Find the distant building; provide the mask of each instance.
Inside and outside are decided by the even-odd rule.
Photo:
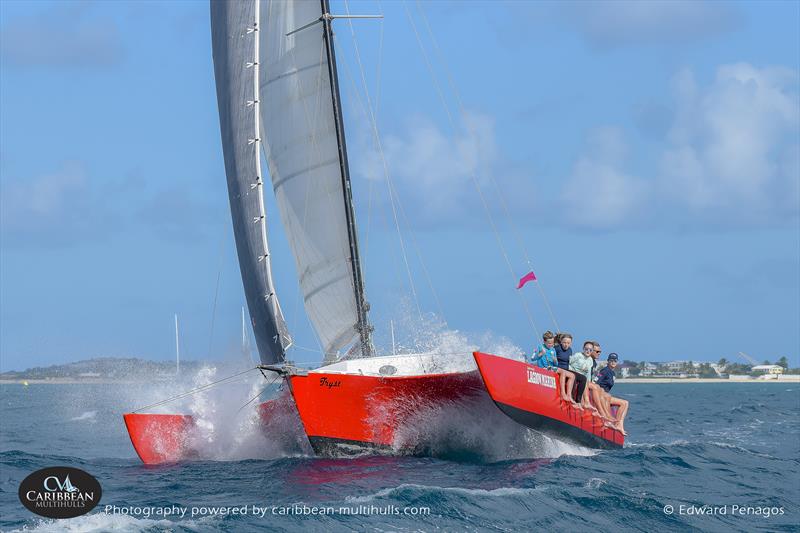
[[[698,362],[688,361],[682,361],[672,361],[660,364],[661,366],[666,368],[672,371],[678,371],[682,370],[688,366],[692,368],[699,368],[702,364]]]
[[[640,369],[640,376],[644,377],[651,376],[655,374],[658,368],[661,363],[655,362],[644,362],[644,365]]]
[[[781,374],[784,372],[784,368],[779,365],[759,365],[751,367],[751,371],[754,373],[769,374]]]

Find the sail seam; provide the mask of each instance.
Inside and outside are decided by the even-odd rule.
[[[334,164],[338,164],[338,159],[330,159],[311,166],[305,168],[301,170],[288,175],[277,181],[273,182],[273,190],[276,191],[280,187],[286,182],[292,179],[314,170],[315,170]]]
[[[281,74],[273,78],[268,79],[263,85],[265,87],[273,82],[278,81],[287,77],[299,74],[305,71],[309,70],[323,66],[324,62],[320,62],[320,63],[308,65],[300,68],[296,68],[290,71]]]

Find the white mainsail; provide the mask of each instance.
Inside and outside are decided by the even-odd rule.
[[[359,337],[362,356],[369,354],[369,327],[366,317],[368,306],[365,300],[359,262],[343,127],[341,117],[333,43],[329,41],[331,20],[322,15],[329,13],[327,0],[286,1],[264,0],[261,7],[261,62],[260,66],[262,137],[278,208],[295,260],[306,311],[318,336],[327,359]]]
[[[231,212],[240,268],[249,312],[261,361],[264,365],[284,361],[286,349],[291,342],[272,281],[263,196],[263,179],[260,162],[258,82],[259,45],[257,28],[260,6],[256,0],[244,1],[211,0],[212,47],[221,133]]]

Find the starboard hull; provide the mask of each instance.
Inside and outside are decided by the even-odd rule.
[[[487,391],[494,402],[506,415],[521,424],[558,439],[571,441],[586,446],[596,448],[621,448],[624,444],[624,436],[620,431],[606,426],[600,417],[587,410],[576,409],[568,402],[562,401],[558,392],[560,384],[558,374],[523,362],[480,352],[474,352],[474,357]]]

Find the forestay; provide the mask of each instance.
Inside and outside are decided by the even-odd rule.
[[[358,264],[343,132],[336,107],[335,66],[332,45],[327,49],[326,34],[328,21],[319,21],[328,3],[317,1],[264,1],[261,10],[261,110],[264,145],[278,208],[295,260],[306,311],[319,338],[327,359],[352,342],[358,334],[366,329],[366,309]],[[362,334],[362,346],[367,346],[368,331]]]
[[[255,29],[259,8],[256,1],[237,1],[211,0],[212,47],[222,141],[231,212],[240,268],[252,324],[261,361],[266,364],[283,361],[286,349],[291,342],[272,281],[262,190],[263,186],[259,159],[260,153],[258,99],[258,33]]]

